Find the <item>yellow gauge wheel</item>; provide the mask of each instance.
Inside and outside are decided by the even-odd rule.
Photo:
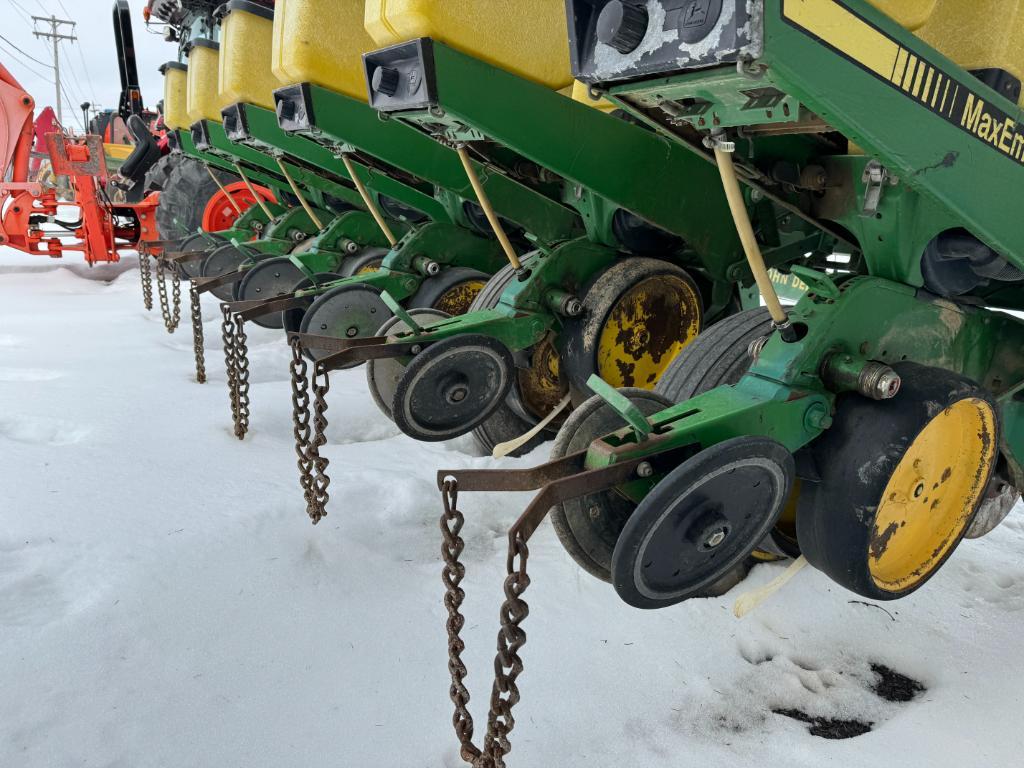
[[[953,372],[912,363],[900,363],[893,366],[903,380],[897,397],[879,402],[852,395],[839,401],[833,425],[812,447],[821,480],[802,484],[797,521],[798,544],[811,563],[848,589],[871,599],[892,600],[909,594],[924,585],[953,553],[972,523],[994,471],[999,451],[999,417],[992,396],[973,382]]]
[[[877,587],[892,592],[902,591],[940,564],[959,541],[969,525],[984,493],[988,478],[983,469],[992,464],[996,446],[992,438],[995,432],[995,412],[989,402],[972,397],[956,402],[933,418],[911,444],[890,478],[875,516],[869,564],[872,577]]]
[[[440,298],[434,303],[433,308],[453,316],[464,314],[487,282],[483,279],[471,279],[453,286],[441,294]]]
[[[699,290],[693,280],[685,270],[669,262],[639,257],[627,257],[617,262],[594,280],[585,293],[583,320],[574,325],[564,343],[563,359],[573,382],[581,387],[594,372],[613,386],[653,389],[662,375],[678,354],[698,336],[703,326],[703,307]]]

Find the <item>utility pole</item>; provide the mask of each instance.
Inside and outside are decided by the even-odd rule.
[[[63,127],[62,112],[62,94],[59,58],[59,42],[63,40],[76,41],[77,37],[73,34],[77,22],[70,20],[57,19],[55,16],[47,17],[32,16],[33,21],[50,25],[50,32],[34,30],[34,37],[51,39],[53,44],[53,52],[56,94],[56,108],[58,121]],[[62,34],[60,31],[63,26],[71,26],[71,34]]]

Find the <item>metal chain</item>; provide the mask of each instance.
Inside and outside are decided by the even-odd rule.
[[[320,363],[314,363],[312,381],[313,400],[312,437],[309,449],[309,458],[313,461],[314,477],[314,511],[317,520],[327,516],[327,505],[330,499],[328,490],[331,480],[326,471],[330,461],[321,455],[320,449],[327,444],[326,431],[328,424],[325,413],[328,408],[326,397],[330,389],[330,382],[328,373]]]
[[[168,333],[175,333],[180,323],[180,279],[176,271],[173,275],[172,293],[173,311],[169,302],[166,284],[165,264],[163,260],[158,258],[156,269],[156,278],[163,322]]]
[[[226,373],[233,423],[237,423],[238,401],[238,388],[235,343],[235,327],[234,318],[227,304],[222,304],[222,339]]]
[[[320,454],[320,448],[326,444],[326,429],[328,425],[325,413],[328,408],[326,398],[330,388],[329,375],[319,363],[314,364],[312,383],[313,396],[311,400],[307,365],[299,338],[292,338],[289,342],[293,353],[290,365],[293,411],[293,431],[301,485],[306,503],[307,514],[315,525],[327,515],[326,509],[329,499],[328,487],[331,481],[326,471],[330,461]]]
[[[140,275],[145,310],[151,311],[153,307],[153,294],[152,275],[150,257],[148,252],[139,252]]]
[[[289,343],[292,350],[292,359],[290,363],[290,373],[292,389],[293,417],[293,430],[300,483],[306,503],[306,510],[315,525],[320,519],[315,513],[315,495],[314,490],[313,461],[309,454],[310,441],[311,437],[308,368],[299,339],[291,338]]]
[[[482,750],[473,744],[473,721],[468,709],[470,696],[464,682],[468,672],[461,655],[466,646],[460,635],[466,621],[460,610],[465,597],[461,584],[465,574],[465,566],[459,561],[465,546],[460,534],[464,524],[464,515],[457,509],[458,485],[455,480],[444,482],[442,490],[444,510],[440,523],[443,536],[442,555],[445,563],[442,576],[446,591],[445,604],[449,615],[446,624],[449,641],[449,669],[452,680],[450,696],[455,706],[453,725],[461,746],[461,757],[475,768],[505,768],[505,757],[511,750],[510,735],[516,724],[511,710],[520,701],[520,693],[516,682],[524,667],[519,652],[526,643],[527,636],[521,625],[528,615],[530,609],[522,597],[531,583],[526,569],[529,553],[525,539],[519,533],[510,541],[504,590],[505,596],[500,612],[501,628],[498,635],[487,732]]]
[[[196,381],[201,384],[205,384],[207,380],[205,364],[205,344],[201,302],[196,281],[191,279],[189,291],[194,353],[196,370]]]
[[[248,432],[250,423],[250,402],[249,363],[247,343],[247,337],[244,327],[244,320],[236,313],[235,318],[235,343],[234,347],[236,370],[236,383],[237,389],[235,419],[235,434],[238,439],[243,440]]]

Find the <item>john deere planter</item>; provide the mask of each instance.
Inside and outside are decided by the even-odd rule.
[[[726,0],[719,2],[568,0],[568,17],[574,75],[657,141],[688,158],[704,210],[692,219],[685,205],[657,224],[684,237],[712,275],[756,278],[767,307],[729,317],[674,358],[652,397],[595,375],[588,382],[595,396],[564,423],[551,463],[525,471],[440,471],[455,724],[465,758],[476,765],[504,766],[522,669],[529,538],[549,513],[568,553],[633,607],[662,608],[710,593],[760,549],[798,554],[844,588],[872,600],[897,600],[926,585],[966,536],[984,535],[1005,517],[1024,482],[1021,399],[1024,382],[1024,325],[997,308],[1021,309],[1024,248],[1014,190],[1023,179],[1024,138],[1017,117],[1024,58],[994,27],[1020,27],[1024,16],[977,13],[956,2],[899,3],[888,0]],[[491,71],[440,44],[422,41],[367,60],[407,78],[393,96],[373,96],[382,105],[406,98],[410,120],[465,141],[469,129],[493,137],[510,125],[509,147],[570,143],[574,165],[610,172],[617,158],[636,158],[619,122],[614,142],[595,151],[599,114],[558,122],[546,111],[518,110],[519,119],[481,127],[476,114],[488,112],[478,84],[494,82]],[[509,534],[508,572],[487,734],[482,747],[474,746],[460,641],[462,588],[460,491],[539,490]],[[770,221],[832,245],[778,260],[766,244],[761,205],[781,214]],[[785,260],[807,289],[792,309],[780,304],[767,270]],[[650,167],[638,162],[632,172],[607,174],[620,183],[659,190],[663,205],[686,199],[686,186],[667,194]],[[707,206],[727,206],[737,254],[745,255],[745,272],[722,272],[734,263],[709,245],[726,234]],[[475,103],[460,104],[460,82],[474,82]],[[495,73],[503,98],[517,89],[505,73]],[[424,76],[415,91],[407,84],[413,71]],[[483,324],[472,315],[445,324]],[[452,70],[476,74],[472,79],[446,76]]]

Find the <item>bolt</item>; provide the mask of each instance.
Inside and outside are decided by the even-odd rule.
[[[427,275],[431,276],[435,276],[439,274],[441,270],[441,265],[436,262],[431,261],[426,265],[425,270]]]
[[[643,462],[638,465],[636,472],[638,476],[642,478],[650,478],[654,473],[652,465],[648,462]]]
[[[411,354],[416,355],[423,351],[421,345],[415,345],[410,350]]]
[[[709,549],[715,548],[723,543],[726,538],[726,532],[720,530],[713,533],[705,542],[705,546]]]
[[[346,334],[348,338],[355,338],[358,334],[358,329],[355,327],[350,327],[346,330]]]
[[[580,315],[583,311],[583,304],[578,298],[572,297],[565,302],[564,307],[564,313],[570,317],[575,317]]]

